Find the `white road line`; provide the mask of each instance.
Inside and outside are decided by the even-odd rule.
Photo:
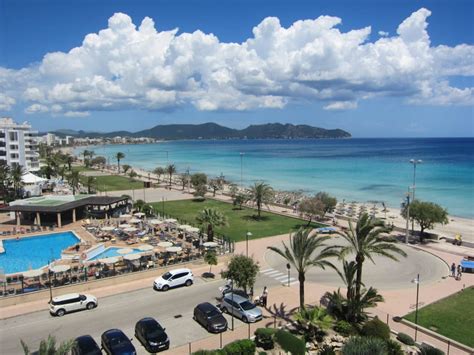
[[[273,276],[277,274],[281,274],[281,272],[277,270],[275,270],[270,272],[264,273],[266,276]]]
[[[261,269],[260,273],[264,273],[274,270],[273,268],[270,268],[262,270]]]
[[[283,276],[274,277],[275,279],[279,281],[288,280],[288,276],[287,275],[283,275]]]

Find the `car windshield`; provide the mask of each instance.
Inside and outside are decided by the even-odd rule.
[[[80,295],[80,300],[82,301],[86,300],[87,297],[84,295]]]
[[[152,321],[146,321],[148,322],[144,323],[145,332],[149,338],[157,338],[161,334],[163,330],[159,323]]]
[[[242,309],[247,311],[252,309],[255,308],[255,305],[252,303],[248,301],[243,301],[245,302],[240,303],[240,305],[242,308]]]
[[[129,342],[129,339],[123,334],[116,333],[118,334],[114,334],[110,339],[110,342],[111,346],[115,346],[120,344]]]
[[[162,277],[164,280],[168,280],[172,275],[170,272],[166,272],[168,273],[165,273]]]
[[[210,309],[206,310],[206,315],[208,318],[212,318],[217,316],[221,314],[220,313],[217,309],[212,308],[214,309]]]

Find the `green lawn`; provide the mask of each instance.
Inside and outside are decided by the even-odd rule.
[[[465,290],[440,301],[419,309],[418,314],[418,321],[419,325],[469,346],[474,348],[474,338],[473,334],[474,326],[474,287],[470,287]],[[403,317],[414,323],[415,317],[415,311]]]
[[[73,171],[77,171],[81,172],[86,171],[93,171],[96,169],[86,167],[81,165],[82,166],[72,165],[71,167]]]
[[[122,176],[108,175],[106,176],[95,176],[96,182],[95,186],[96,186],[98,191],[117,191],[121,190],[142,189],[143,187],[143,182],[134,180],[133,181],[129,178]],[[80,178],[82,185],[86,186],[87,177],[81,175]]]
[[[233,205],[219,201],[206,199],[205,201],[185,200],[164,202],[164,213],[178,219],[182,222],[189,224],[196,225],[195,217],[199,212],[205,208],[216,208],[227,216],[229,225],[226,227],[219,227],[215,229],[219,234],[223,234],[229,237],[234,241],[245,240],[245,236],[248,230],[252,233],[252,238],[259,238],[276,235],[285,234],[296,230],[301,226],[305,226],[308,222],[298,219],[279,215],[266,212],[262,212],[262,220],[256,220],[255,217],[258,211],[248,208],[243,208],[242,210],[234,209]],[[152,203],[159,213],[162,213],[162,202]],[[321,226],[313,222],[312,226],[316,227]]]

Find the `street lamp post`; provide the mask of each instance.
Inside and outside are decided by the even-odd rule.
[[[51,265],[49,260],[48,262],[48,279],[49,285],[50,301],[51,304],[52,300],[52,286],[51,273],[52,273],[50,269]]]
[[[413,191],[412,201],[416,200],[415,199],[416,181],[416,168],[417,164],[420,164],[424,161],[417,159],[412,159],[411,158],[410,163],[413,164],[413,180],[412,193]],[[412,233],[414,233],[414,218],[412,221]]]
[[[251,236],[252,238],[252,234],[251,232],[247,232],[246,235],[246,255],[248,258],[248,241]]]
[[[243,184],[243,157],[244,153],[242,152],[240,152],[241,173],[240,182],[240,187],[242,190]]]
[[[417,286],[416,296],[415,313],[415,335],[414,339],[415,341],[417,340],[418,322],[418,313],[419,295],[419,288],[420,280],[420,276],[418,273],[417,278],[416,277],[413,281]]]
[[[405,241],[407,245],[409,241],[409,228],[410,210],[410,192],[408,188],[408,191],[406,195],[406,207],[407,211],[406,224],[406,232]]]
[[[231,279],[231,319],[232,331],[234,331],[234,313],[233,315],[234,307],[234,281],[235,280]]]
[[[288,287],[290,287],[290,271],[291,267],[290,263],[287,263],[286,266],[288,273]]]

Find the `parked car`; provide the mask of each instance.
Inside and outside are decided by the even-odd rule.
[[[237,317],[242,319],[243,322],[254,322],[258,321],[262,319],[262,312],[255,304],[251,302],[246,298],[241,296],[234,293],[228,293],[222,298],[220,307],[223,312],[227,313],[232,314]]]
[[[226,331],[228,326],[227,321],[221,313],[217,307],[207,302],[199,304],[194,308],[193,319],[195,320],[208,330],[208,332],[213,332],[218,333]]]
[[[66,313],[86,309],[90,310],[97,307],[98,303],[97,298],[88,294],[84,294],[73,293],[55,297],[49,302],[50,314],[57,316],[62,316]]]
[[[85,335],[78,337],[75,339],[75,343],[72,349],[71,350],[71,355],[102,355],[102,352],[99,346],[93,338],[89,335]]]
[[[166,291],[171,288],[181,286],[183,285],[188,286],[192,286],[194,278],[191,270],[184,268],[180,268],[182,269],[177,269],[171,270],[167,272],[163,275],[154,280],[154,289],[159,290]]]
[[[101,337],[101,347],[107,354],[112,355],[136,355],[136,350],[131,341],[121,330],[117,329],[110,329],[103,333]]]
[[[135,336],[145,348],[148,352],[153,353],[169,349],[170,342],[169,338],[164,329],[155,319],[150,317],[147,317],[140,320],[136,323],[135,330]]]

